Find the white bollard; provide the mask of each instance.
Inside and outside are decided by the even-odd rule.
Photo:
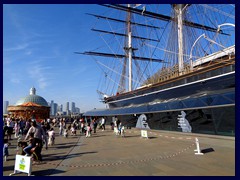
[[[199,143],[198,138],[195,138],[196,142],[196,145],[197,149],[193,150],[198,152],[194,154],[197,155],[203,155],[203,153],[201,153]]]

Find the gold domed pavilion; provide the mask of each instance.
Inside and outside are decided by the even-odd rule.
[[[33,86],[30,90],[30,94],[27,96],[18,100],[14,106],[8,106],[8,111],[12,118],[13,117],[18,118],[29,119],[33,118],[37,120],[39,120],[46,119],[50,117],[50,107],[49,107],[47,102],[43,97],[36,95],[36,90]]]

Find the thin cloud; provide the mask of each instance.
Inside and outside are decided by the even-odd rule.
[[[32,53],[32,51],[28,51],[24,54],[29,55],[33,54]]]
[[[38,83],[40,88],[42,89],[46,89],[44,88],[47,87],[48,83],[47,84],[47,79],[43,77],[42,77],[38,79]]]
[[[21,80],[17,78],[12,78],[11,77],[10,82],[16,84],[20,84]]]
[[[14,51],[25,50],[28,46],[28,44],[24,43],[24,44],[9,48],[4,48],[3,51],[9,52],[10,51]]]
[[[41,89],[45,89],[46,87],[50,85],[49,80],[51,78],[47,78],[49,77],[49,68],[50,69],[52,68],[47,66],[45,67],[42,65],[38,63],[41,61],[36,61],[33,63],[31,63],[30,70],[29,68],[28,73],[32,79],[34,79],[38,84],[38,85]],[[48,73],[46,73],[47,71]]]
[[[85,73],[88,69],[87,67],[80,67],[82,68],[77,67],[77,68],[71,70],[72,75],[75,76]]]
[[[24,77],[23,73],[22,73],[17,70],[13,69],[9,67],[7,67],[3,69],[3,75],[4,81],[11,83],[18,86],[20,84],[23,82],[24,78],[23,75]]]

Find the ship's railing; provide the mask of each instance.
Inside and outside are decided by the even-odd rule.
[[[232,56],[230,55],[235,54],[235,45],[234,45],[232,46],[231,46],[222,50],[211,54],[204,57],[198,59],[193,62],[193,67],[195,67],[203,64],[210,61],[223,57],[227,55]]]
[[[181,76],[179,75],[179,71],[178,64],[177,64],[172,67],[167,67],[163,68],[159,71],[160,72],[154,75],[154,76],[150,78],[144,83],[145,85],[158,83],[161,82],[174,78]],[[188,63],[184,63],[184,74],[186,74],[190,72],[191,72],[190,65]],[[140,88],[144,87],[146,86],[143,86]]]
[[[168,67],[162,68],[159,72],[149,79],[144,83],[145,85],[149,84],[153,84],[165,81],[170,79],[175,78],[180,76],[179,73],[178,66],[177,64],[172,67]],[[200,58],[193,62],[193,67],[196,67],[211,61],[221,58],[225,56],[229,56],[231,59],[231,55],[234,55],[235,53],[235,45],[232,46],[217,52],[213,53],[202,58]],[[184,74],[187,74],[191,72],[190,64],[185,63],[184,66]]]

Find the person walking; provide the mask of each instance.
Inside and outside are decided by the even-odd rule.
[[[117,117],[116,123],[117,129],[119,129],[119,125],[121,122]]]
[[[26,135],[31,126],[31,119],[28,119],[26,122],[24,129],[24,135]]]
[[[106,130],[105,129],[105,119],[106,118],[102,117],[101,125],[103,129],[102,131]]]
[[[91,130],[92,132],[91,128],[90,123],[87,124],[86,137],[90,137],[91,135]]]
[[[81,118],[80,121],[81,129],[81,133],[82,135],[85,134],[85,122],[83,118]]]
[[[13,124],[14,119],[8,118],[7,117],[7,122],[6,120],[8,128],[7,133],[8,140],[12,140],[11,135],[13,134],[14,122]]]
[[[96,131],[98,124],[96,118],[94,118],[93,121],[93,125],[94,133],[96,133]]]
[[[4,139],[4,140],[3,144],[4,142],[3,147],[3,157],[6,162],[7,160],[7,156],[8,158],[9,154],[8,148],[10,144],[8,141],[8,139]]]
[[[20,133],[23,137],[24,133],[25,123],[23,119],[21,118],[19,122],[20,132]]]
[[[18,138],[19,133],[20,129],[20,125],[17,119],[15,121],[14,128],[15,134],[15,138]]]
[[[64,122],[62,118],[59,124],[59,135],[63,135],[64,126]]]

